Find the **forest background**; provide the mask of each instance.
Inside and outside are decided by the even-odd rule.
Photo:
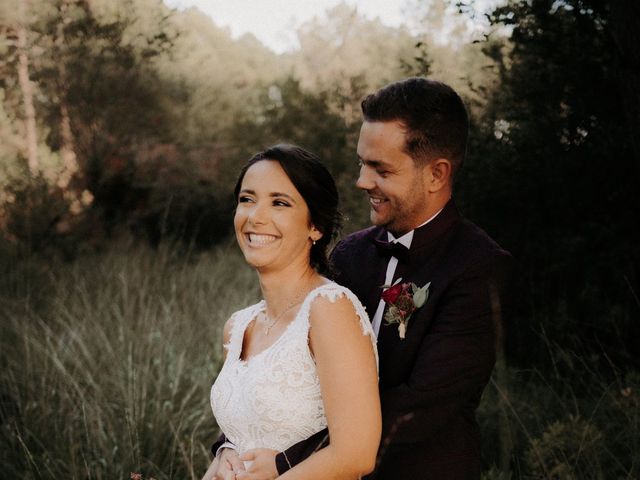
[[[249,34],[236,39],[195,8],[176,12],[157,0],[7,0],[0,3],[0,457],[3,479],[126,479],[133,471],[158,479],[200,478],[208,462],[208,446],[217,433],[208,403],[208,390],[221,362],[220,330],[229,313],[259,298],[255,276],[243,263],[231,239],[232,189],[239,168],[251,154],[279,141],[294,142],[317,152],[337,179],[347,220],[344,234],[368,225],[367,204],[353,186],[357,173],[355,154],[362,96],[389,82],[411,75],[428,75],[451,84],[464,97],[473,120],[468,160],[457,181],[455,195],[459,208],[514,255],[518,266],[513,287],[516,309],[498,342],[499,359],[478,415],[483,437],[483,479],[631,479],[640,477],[640,302],[639,297],[640,219],[640,6],[635,0],[506,0],[488,11],[478,11],[472,1],[407,0],[414,26],[393,28],[360,16],[354,8],[342,4],[297,29],[299,49],[283,54],[274,53]]]

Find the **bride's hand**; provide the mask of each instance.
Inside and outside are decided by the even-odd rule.
[[[278,477],[278,472],[276,467],[275,458],[278,452],[274,450],[263,448],[259,448],[249,450],[240,456],[240,460],[247,462],[251,462],[246,471],[244,472],[239,472],[236,476],[236,480],[271,480]]]
[[[244,464],[240,460],[237,453],[234,449],[224,448],[216,458],[217,464],[212,470],[213,472],[212,480],[236,480],[236,472],[244,472]]]

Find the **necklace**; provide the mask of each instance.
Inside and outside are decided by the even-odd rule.
[[[265,303],[264,315],[266,320],[269,323],[265,326],[264,333],[267,337],[268,336],[272,327],[289,311],[295,306],[301,303],[302,297],[307,292],[303,290],[297,295],[294,298],[288,305],[281,313],[277,315],[275,319],[270,319],[270,318],[267,312],[267,307]]]

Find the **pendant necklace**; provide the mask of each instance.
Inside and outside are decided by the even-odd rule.
[[[295,296],[291,303],[279,314],[277,315],[275,319],[270,319],[270,318],[267,312],[267,307],[265,303],[264,316],[268,323],[264,329],[264,335],[268,336],[272,327],[290,310],[297,305],[301,303],[303,294],[307,292],[303,291]]]

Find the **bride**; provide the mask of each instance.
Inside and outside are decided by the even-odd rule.
[[[353,293],[326,278],[330,270],[325,252],[338,224],[338,193],[332,177],[315,156],[297,146],[276,145],[252,157],[241,172],[235,190],[237,205],[234,220],[237,241],[247,262],[258,274],[263,300],[233,314],[223,327],[225,362],[211,390],[211,405],[218,424],[236,453],[215,457],[203,479],[249,479],[255,475],[277,477],[274,455],[328,427],[331,443],[282,475],[281,479],[357,479],[373,470],[381,432],[380,406],[377,382],[377,357],[374,335],[366,312]]]

